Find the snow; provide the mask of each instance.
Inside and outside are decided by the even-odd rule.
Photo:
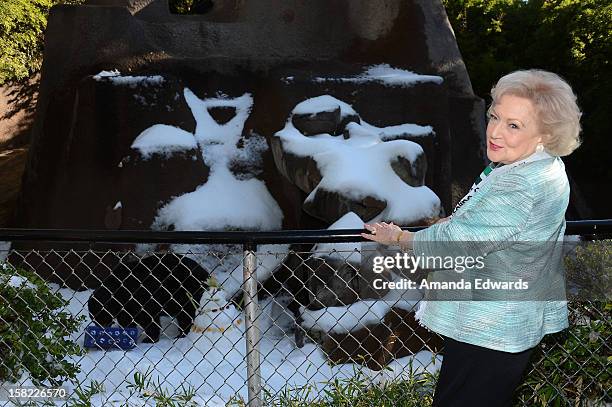
[[[6,283],[10,286],[15,287],[19,287],[23,285],[27,284],[27,279],[24,278],[20,276],[10,276],[10,277]]]
[[[323,95],[308,99],[297,104],[292,111],[293,114],[315,114],[319,112],[332,111],[340,107],[341,113],[341,117],[343,118],[350,115],[357,115],[356,111],[348,104],[329,95]]]
[[[140,85],[148,86],[155,85],[161,85],[166,80],[161,76],[157,75],[151,76],[124,76],[117,70],[110,71],[102,71],[92,77],[97,81],[110,81],[112,84],[120,86],[127,86],[134,88]]]
[[[361,257],[362,243],[358,242],[351,242],[347,243],[318,243],[312,248],[313,257],[319,257],[335,259],[343,261],[349,261],[355,263],[360,263],[362,259]],[[349,212],[328,227],[328,230],[349,229],[363,229],[363,227],[365,222],[357,215],[353,212]]]
[[[303,319],[302,326],[307,329],[326,332],[341,333],[351,332],[368,326],[380,324],[391,307],[382,301],[370,300],[364,300],[346,306],[332,307],[328,307],[317,310],[308,310],[302,307],[300,311]]]
[[[82,357],[72,357],[72,361],[80,365],[81,371],[77,376],[82,386],[87,386],[94,380],[102,384],[105,391],[92,397],[92,406],[146,405],[128,387],[129,382],[133,382],[133,373],[150,371],[152,380],[161,384],[165,391],[173,393],[181,391],[181,385],[196,388],[196,396],[193,400],[198,406],[223,406],[234,396],[247,400],[246,375],[246,345],[244,337],[244,323],[236,327],[221,334],[217,332],[203,333],[190,332],[185,338],[171,339],[165,336],[156,344],[139,343],[130,351],[114,350],[110,351],[90,350]],[[385,370],[375,371],[352,363],[331,365],[322,350],[314,344],[308,343],[302,348],[296,348],[294,340],[275,327],[285,325],[274,312],[270,298],[261,302],[262,313],[259,318],[262,335],[260,343],[262,384],[274,394],[286,387],[293,388],[306,385],[312,387],[311,399],[324,396],[326,390],[333,390],[333,378],[344,379],[352,378],[358,372],[373,383],[382,383],[400,378],[407,378],[411,368],[413,373],[428,371],[433,373],[439,369],[442,358],[427,351],[392,361]],[[78,292],[49,283],[53,290],[59,292],[69,303],[66,310],[73,314],[85,316],[85,320],[72,339],[82,346],[84,337],[84,328],[90,323],[87,311],[87,302],[92,290]],[[176,327],[166,318],[161,318],[166,334],[173,337],[176,333]],[[32,385],[30,378],[25,374],[17,384]],[[74,385],[65,382],[69,394],[73,393]]]
[[[24,286],[28,288],[35,288],[34,284],[29,283],[27,279],[21,276],[17,275],[12,275],[14,276],[2,276],[5,284],[7,284],[7,285],[15,288],[19,288]],[[8,279],[5,278],[8,277]]]
[[[328,307],[317,310],[311,310],[301,307],[300,310],[303,321],[301,325],[306,329],[317,331],[339,333],[345,333],[355,331],[368,326],[377,325],[383,322],[386,314],[393,308],[398,308],[409,312],[414,311],[415,307],[424,296],[418,289],[411,290],[407,289],[405,290],[393,289],[380,300],[362,300],[346,306]]]
[[[168,225],[173,225],[175,230],[224,230],[229,229],[272,230],[281,228],[282,212],[275,201],[269,193],[264,183],[257,179],[237,180],[226,167],[210,174],[208,182],[198,187],[195,191],[179,196],[160,209],[154,224],[154,229],[162,229]]]
[[[234,175],[230,169],[234,163],[247,167],[251,173],[256,174],[261,170],[261,154],[269,148],[264,138],[254,133],[243,139],[244,124],[251,112],[253,99],[250,93],[234,98],[221,94],[202,100],[186,87],[183,93],[196,121],[196,128],[194,134],[172,126],[157,124],[145,130],[137,137],[132,146],[137,149],[146,157],[158,152],[163,154],[189,149],[199,149],[204,163],[210,168],[208,180],[193,191],[175,197],[159,210],[151,226],[152,230],[201,231],[247,230],[279,230],[282,226],[283,213],[263,182],[251,175]],[[204,245],[173,245],[172,249],[178,253],[188,253],[216,278],[228,299],[238,292],[242,283],[242,249],[238,246]],[[288,247],[282,246],[283,254],[267,256],[259,251],[257,278],[263,282],[282,261],[286,255]],[[225,124],[217,124],[207,109],[220,106],[235,108],[236,115]],[[142,253],[151,247],[141,244],[138,250]],[[215,252],[217,257],[210,257],[209,252]],[[243,148],[237,147],[242,139]]]
[[[193,134],[179,128],[173,126],[161,124],[157,124],[144,130],[132,143],[131,148],[138,150],[144,159],[148,159],[154,154],[160,154],[168,156],[175,152],[197,149],[197,143]]]
[[[417,143],[406,140],[396,140],[384,141],[383,137],[392,138],[400,133],[415,130],[420,135],[431,132],[431,128],[407,124],[385,128],[378,128],[369,124],[362,120],[361,124],[350,122],[347,126],[350,137],[346,139],[325,134],[306,137],[295,128],[289,119],[284,128],[274,135],[282,140],[284,149],[298,156],[310,156],[315,160],[322,175],[322,180],[306,199],[307,202],[312,200],[319,189],[338,192],[351,199],[358,200],[371,196],[387,202],[387,206],[376,218],[367,221],[393,221],[399,224],[409,224],[425,218],[433,217],[439,214],[441,203],[435,193],[425,186],[413,187],[405,183],[391,168],[390,162],[399,157],[403,157],[412,162],[424,152]],[[351,106],[329,95],[324,95],[299,103],[292,113],[313,114],[319,109],[330,109],[333,104],[340,107],[343,116],[356,113]]]
[[[0,273],[0,284],[9,286],[15,288],[31,289],[35,289],[37,287],[28,281],[28,279],[22,276],[15,274],[14,275],[15,271],[8,264],[4,263],[0,263],[0,270],[4,273]],[[9,272],[11,274],[5,274]]]
[[[233,159],[244,159],[245,152],[241,152],[237,145],[242,135],[244,124],[250,113],[253,101],[251,95],[247,94],[237,98],[221,97],[200,100],[190,89],[186,88],[183,94],[196,120],[195,138],[201,150],[204,163],[210,167],[209,180],[194,191],[177,197],[160,209],[152,227],[156,229],[163,229],[172,225],[175,230],[261,230],[279,230],[282,225],[282,211],[261,180],[253,178],[244,180],[236,178],[229,169]],[[208,112],[208,107],[229,106],[236,108],[236,115],[228,122],[222,125],[218,124]],[[250,151],[254,148],[249,145]],[[261,147],[257,151],[262,151]]]
[[[224,332],[237,326],[241,325],[244,321],[240,312],[236,307],[225,299],[222,291],[215,288],[210,288],[205,291],[200,300],[195,319],[191,331],[200,333],[205,332]]]
[[[363,73],[355,77],[335,78],[316,77],[315,82],[339,81],[342,82],[350,82],[359,84],[369,82],[379,82],[387,86],[399,86],[406,87],[413,86],[418,83],[433,82],[431,83],[440,84],[443,82],[443,78],[439,76],[421,75],[410,71],[392,67],[387,64],[381,64],[368,67]]]
[[[262,154],[269,149],[265,137],[254,133],[252,133],[249,138],[244,141],[243,148],[237,149],[234,155],[233,160],[234,163],[239,163],[244,166],[248,167],[250,171],[258,174],[263,171],[263,163]]]
[[[116,77],[121,75],[119,71],[118,70],[106,71],[104,71],[104,70],[93,76],[94,79],[98,81],[107,78]]]
[[[408,136],[426,136],[434,133],[431,126],[424,126],[408,123],[399,125],[383,127],[381,128],[362,122],[362,127],[366,130],[376,134],[384,141],[392,140],[398,138]],[[349,126],[353,124],[354,123],[350,123]]]

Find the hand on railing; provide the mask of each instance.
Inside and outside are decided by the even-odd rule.
[[[414,232],[404,231],[398,226],[392,223],[380,222],[373,224],[364,224],[364,228],[370,231],[370,234],[364,233],[360,233],[363,238],[387,245],[399,245],[405,249],[411,249]]]

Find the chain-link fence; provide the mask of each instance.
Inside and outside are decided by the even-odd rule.
[[[253,233],[157,233],[29,232],[4,231],[0,238],[10,242],[0,248],[0,406],[44,401],[53,405],[329,405],[430,406],[443,354],[442,338],[417,323],[414,313],[424,295],[417,285],[391,286],[402,277],[393,269],[373,270],[371,258],[390,255],[388,249],[362,240],[357,231]],[[612,367],[610,301],[604,297],[594,301],[569,301],[571,327],[560,333],[546,336],[533,356],[533,362],[515,396],[515,405],[611,405]],[[570,253],[569,270],[603,267],[603,294],[609,294],[610,246],[592,244],[582,251]],[[427,273],[419,272],[409,274],[410,281],[421,282]],[[56,393],[41,393],[42,389],[57,389]]]

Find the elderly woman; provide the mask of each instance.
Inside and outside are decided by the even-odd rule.
[[[580,112],[570,86],[556,74],[539,70],[515,71],[501,78],[492,90],[492,104],[488,112],[488,124],[486,133],[487,155],[492,162],[480,175],[469,192],[456,206],[450,216],[425,229],[415,233],[404,231],[392,223],[366,224],[363,237],[384,244],[395,244],[414,251],[417,256],[443,256],[451,252],[465,255],[482,256],[484,267],[476,272],[482,277],[495,276],[527,277],[532,283],[546,286],[559,270],[551,270],[556,263],[550,259],[560,256],[554,243],[562,240],[565,228],[565,214],[569,200],[569,185],[561,156],[567,156],[579,146]],[[434,398],[434,406],[510,406],[513,394],[527,366],[532,352],[546,334],[557,332],[568,326],[567,304],[563,299],[530,298],[535,301],[421,301],[416,317],[422,325],[443,336],[445,341],[443,362]]]

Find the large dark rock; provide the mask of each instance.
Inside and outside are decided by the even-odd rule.
[[[386,208],[386,202],[379,200],[374,197],[368,196],[362,199],[358,200],[348,197],[336,191],[329,191],[322,188],[318,188],[315,193],[314,197],[304,202],[303,208],[306,212],[315,217],[331,223],[339,218],[349,212],[353,212],[363,219],[372,219]]]
[[[309,156],[299,156],[285,150],[282,145],[282,141],[277,137],[270,137],[270,143],[273,157],[279,172],[287,179],[305,193],[310,193],[321,181],[322,177],[315,160]]]
[[[391,166],[395,173],[406,183],[411,186],[415,187],[424,186],[425,176],[427,168],[427,161],[424,154],[420,154],[414,162],[411,162],[402,156],[398,156],[391,162]]]
[[[284,76],[293,79],[287,83],[283,82],[282,105],[288,105],[290,109],[306,99],[328,94],[352,106],[362,119],[346,119],[341,125],[345,129],[344,138],[351,137],[346,127],[350,121],[360,122],[362,120],[378,127],[392,126],[405,123],[410,123],[422,126],[431,126],[432,130],[429,134],[415,134],[407,133],[381,137],[382,141],[397,140],[407,140],[419,144],[423,149],[426,159],[424,184],[433,190],[440,199],[445,212],[452,210],[451,187],[454,178],[451,149],[454,148],[453,133],[449,121],[449,116],[454,106],[449,103],[449,84],[445,82],[441,84],[431,82],[417,83],[409,87],[391,86],[375,81],[368,81],[357,83],[339,79],[358,76],[367,66],[357,67],[335,67],[326,77],[330,79],[324,82],[316,79],[325,75],[321,73],[313,74],[311,70],[293,68],[284,71]],[[456,146],[464,151],[466,146]],[[483,161],[475,160],[476,164]]]
[[[340,107],[337,107],[336,109],[318,112],[313,114],[293,114],[291,119],[293,124],[303,135],[308,136],[320,134],[337,134],[340,128],[341,120]]]
[[[149,228],[153,222],[158,211],[162,207],[174,197],[193,191],[200,185],[205,183],[208,177],[209,169],[204,163],[199,149],[192,149],[174,153],[168,156],[161,154],[153,154],[149,157],[143,157],[137,150],[132,150],[122,161],[120,180],[120,192],[119,197],[122,204],[122,218],[121,227],[126,230]]]
[[[35,242],[14,242],[7,261],[15,267],[34,270],[45,280],[79,291],[98,287],[104,279],[108,277],[113,269],[122,261],[126,261],[132,256],[125,252],[134,250],[134,244],[105,244],[69,243],[70,251],[65,243]]]
[[[443,348],[443,341],[440,336],[419,325],[414,318],[414,313],[398,308],[391,308],[379,324],[365,327],[351,332],[343,333],[313,333],[311,336],[318,337],[323,349],[332,363],[346,363],[350,362],[362,364],[373,370],[381,370],[392,360],[415,354],[422,350],[428,350],[434,352],[440,352]]]

